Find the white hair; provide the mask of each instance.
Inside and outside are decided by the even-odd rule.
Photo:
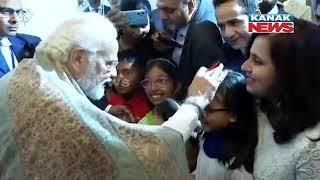
[[[75,17],[70,19],[66,21],[57,28],[45,41],[41,42],[37,49],[35,54],[35,58],[40,62],[49,60],[52,64],[60,63],[64,64],[68,61],[70,52],[72,48],[79,47],[91,52],[104,51],[110,49],[112,49],[116,46],[118,46],[116,38],[117,38],[117,32],[115,28],[111,22],[106,18],[96,13],[82,13]]]

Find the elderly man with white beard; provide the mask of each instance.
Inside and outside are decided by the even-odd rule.
[[[0,179],[117,179],[122,180],[137,179],[141,180],[154,179],[190,179],[189,175],[184,147],[184,143],[197,125],[199,114],[212,99],[219,85],[227,73],[222,70],[223,64],[212,71],[202,67],[197,74],[189,90],[189,96],[180,109],[161,126],[149,126],[130,124],[102,111],[89,102],[87,96],[97,99],[102,97],[105,82],[111,81],[110,77],[114,75],[117,62],[117,53],[118,47],[116,38],[117,33],[111,22],[98,14],[88,13],[69,20],[59,26],[47,40],[41,42],[33,59],[26,59],[13,71],[0,80]]]

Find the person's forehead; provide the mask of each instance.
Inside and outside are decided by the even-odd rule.
[[[0,0],[0,7],[7,7],[11,8],[16,9],[22,8],[22,4],[21,0]]]
[[[224,23],[234,19],[240,19],[240,17],[244,15],[244,10],[243,6],[242,6],[236,1],[228,1],[230,2],[223,3],[216,7],[216,13],[217,21],[220,23]]]
[[[104,57],[104,59],[112,61],[114,60],[118,60],[117,53],[117,49],[111,48],[107,48],[109,49],[100,50],[96,52],[98,56]]]
[[[269,60],[270,52],[270,42],[267,36],[258,36],[254,41],[252,46],[250,52],[259,58],[264,61]]]
[[[101,48],[101,49],[97,51],[97,54],[111,60],[118,60],[117,54],[118,52],[118,46],[119,48],[116,38],[113,39],[109,41],[107,41],[107,40],[102,43]]]
[[[157,0],[157,7],[160,8],[177,8],[179,6],[180,2],[180,0]]]
[[[119,63],[117,67],[118,70],[135,70],[136,67],[133,62],[122,61],[120,62]]]
[[[158,77],[167,77],[168,75],[166,72],[157,66],[153,66],[146,75],[146,77],[151,77],[149,78]]]

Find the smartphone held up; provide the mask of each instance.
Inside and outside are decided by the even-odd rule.
[[[127,18],[130,26],[133,27],[138,27],[142,28],[148,25],[149,20],[148,17],[148,13],[143,9],[137,9],[139,10],[122,11],[121,10],[121,14],[125,15]]]

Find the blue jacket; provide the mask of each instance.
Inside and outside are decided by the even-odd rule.
[[[39,37],[23,34],[18,34],[15,36],[9,36],[8,38],[12,45],[12,49],[16,57],[18,62],[25,58],[32,58],[34,55],[36,46],[38,45],[41,40]],[[0,78],[10,71],[6,62],[7,61],[3,61],[4,58],[0,51]]]

